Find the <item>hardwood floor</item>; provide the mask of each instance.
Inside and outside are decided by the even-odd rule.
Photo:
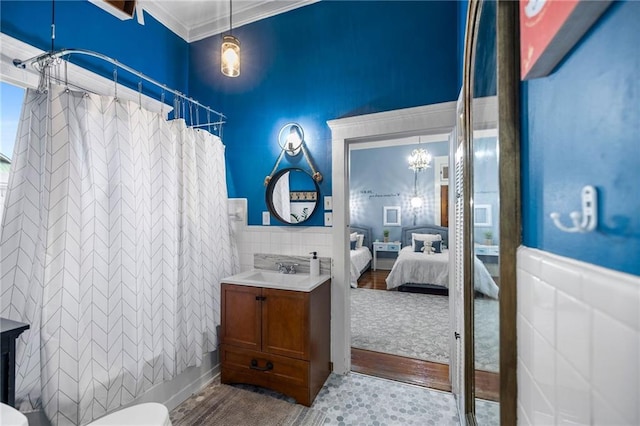
[[[358,372],[364,374],[437,389],[445,391],[451,391],[451,387],[449,377],[449,366],[445,364],[431,362],[382,353],[354,348],[352,348],[351,353],[352,371]]]
[[[404,357],[361,349],[352,348],[351,355],[352,371],[374,376],[445,391],[451,391],[451,386],[449,378],[449,365]],[[475,374],[476,388],[476,397],[495,401],[499,401],[499,374],[491,373],[477,370]],[[372,289],[387,291],[385,280],[389,273],[388,269],[375,271],[369,270],[362,275],[358,281],[358,288]]]
[[[358,280],[358,288],[374,289],[379,290],[386,290],[387,289],[385,281],[390,272],[389,270],[380,270],[374,271],[370,269],[363,274]]]

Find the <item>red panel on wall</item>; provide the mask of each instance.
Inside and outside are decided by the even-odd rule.
[[[520,0],[521,71],[522,80],[545,76],[549,74],[573,46],[586,32],[609,5],[610,1],[570,0]]]

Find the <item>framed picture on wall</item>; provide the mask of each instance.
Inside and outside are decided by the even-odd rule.
[[[401,206],[383,206],[383,226],[401,226]]]
[[[492,226],[492,206],[489,204],[479,204],[474,206],[474,226]]]
[[[548,75],[603,13],[612,2],[608,0],[597,1],[587,0],[520,0],[521,76],[522,80],[542,77]]]
[[[448,185],[449,173],[449,169],[448,156],[439,156],[434,159],[436,173],[438,173],[437,180],[440,185]]]

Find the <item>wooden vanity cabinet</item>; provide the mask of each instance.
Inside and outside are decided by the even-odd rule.
[[[269,388],[295,398],[298,403],[309,407],[330,373],[330,279],[309,292],[285,290],[221,283],[221,383],[247,383]]]

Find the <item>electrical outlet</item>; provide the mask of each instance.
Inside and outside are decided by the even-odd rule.
[[[324,226],[330,227],[331,225],[332,227],[332,212],[325,212],[324,215]]]
[[[264,211],[263,213],[262,211],[262,225],[265,226],[269,226],[270,224],[270,214],[268,211]]]
[[[324,210],[332,210],[332,196],[325,196],[324,199]]]

